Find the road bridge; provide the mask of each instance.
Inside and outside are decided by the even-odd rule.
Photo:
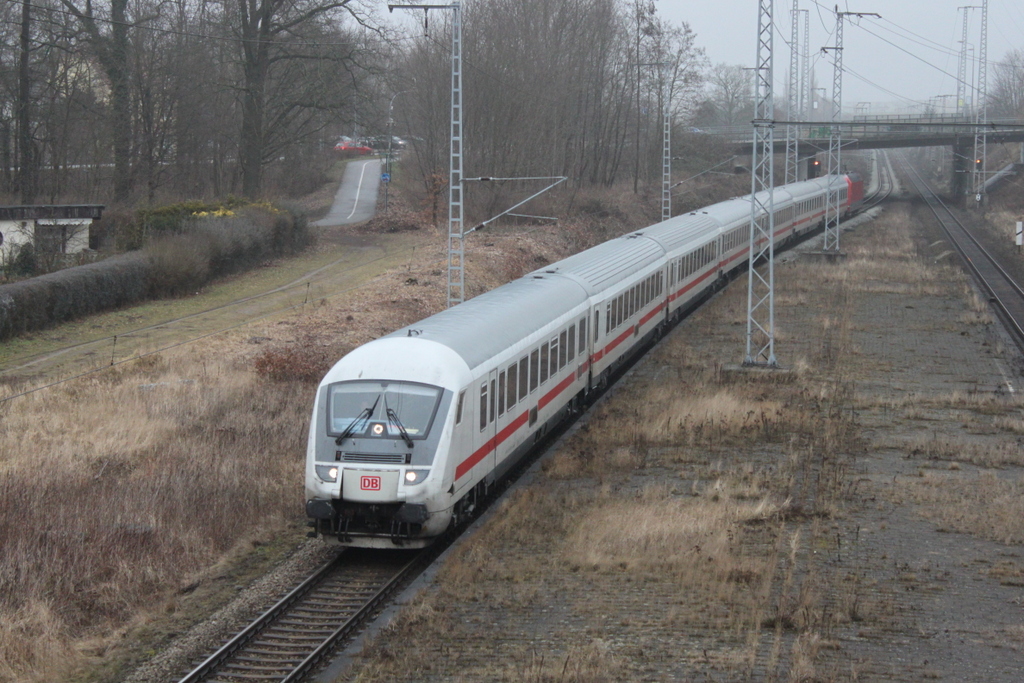
[[[841,128],[842,150],[887,149],[921,147],[952,147],[953,195],[960,196],[966,192],[971,161],[974,157],[974,144],[976,131],[984,128],[988,144],[1013,143],[1024,143],[1024,121],[1017,119],[996,119],[981,125],[962,116],[937,115],[926,117],[891,116],[860,116],[848,121],[828,122],[776,121],[774,152],[783,155],[786,151],[785,126],[792,125],[799,141],[799,152],[801,160],[801,176],[806,177],[809,161],[819,153],[828,151],[832,126]],[[701,129],[700,133],[723,138],[735,144],[734,153],[738,156],[750,155],[754,132],[750,126]]]

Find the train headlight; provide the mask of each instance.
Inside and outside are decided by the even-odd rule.
[[[429,473],[429,469],[410,469],[405,472],[404,478],[406,485],[413,485],[421,483],[426,479]]]
[[[316,465],[315,468],[317,476],[322,480],[326,482],[336,482],[338,477],[339,471],[338,467],[333,465]]]

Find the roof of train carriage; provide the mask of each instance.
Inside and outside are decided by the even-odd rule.
[[[591,295],[598,294],[653,263],[664,256],[665,251],[658,243],[645,237],[645,228],[601,244],[535,271],[530,276],[553,274],[564,276],[580,284]]]
[[[745,219],[749,221],[751,213],[751,204],[749,195],[742,197],[735,197],[715,204],[704,209],[709,217],[715,220],[722,229],[734,223]],[[762,203],[767,202],[767,192],[760,192],[759,196]],[[789,195],[776,192],[776,199],[788,199]]]
[[[641,231],[644,236],[656,241],[670,254],[696,241],[703,241],[717,236],[719,232],[719,225],[713,218],[709,216],[706,209],[700,209],[686,214],[681,214],[669,219],[645,228]]]
[[[468,300],[458,305],[400,329],[385,337],[403,337],[410,336],[435,341],[450,348],[466,361],[469,368],[474,368],[524,339],[547,323],[586,301],[587,293],[576,283],[566,278],[548,277],[542,274],[526,276]]]

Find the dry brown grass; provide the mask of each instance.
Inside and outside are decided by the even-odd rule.
[[[150,358],[135,372],[124,368],[117,378],[102,375],[29,396],[19,402],[5,405],[0,440],[5,444],[0,483],[0,536],[5,550],[0,558],[0,607],[7,636],[0,643],[0,680],[54,680],[55,669],[64,677],[83,662],[74,652],[74,643],[125,625],[195,578],[231,550],[281,531],[302,505],[294,482],[301,481],[303,432],[306,422],[308,387],[298,383],[269,384],[254,377],[217,366],[195,367],[185,359]],[[19,644],[17,634],[34,636]]]
[[[950,474],[935,472],[924,472],[920,478],[901,479],[902,496],[922,505],[923,514],[947,530],[966,533],[1010,545],[1024,544],[1024,479],[1003,479],[994,474],[982,472],[975,476],[966,476],[962,473]]]

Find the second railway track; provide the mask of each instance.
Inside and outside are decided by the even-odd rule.
[[[900,162],[914,186],[922,195],[952,244],[989,298],[997,313],[1018,346],[1024,352],[1024,289],[982,244],[928,185],[922,177],[901,157]]]

